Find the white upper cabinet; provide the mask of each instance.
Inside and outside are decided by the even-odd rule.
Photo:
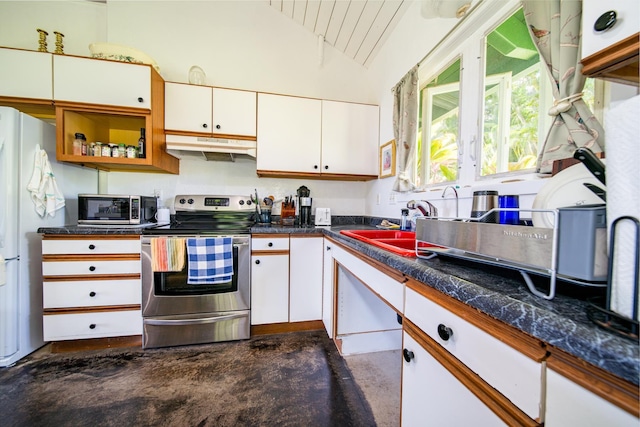
[[[165,130],[172,132],[202,133],[226,136],[236,136],[256,139],[256,92],[199,86],[177,83],[165,82]]]
[[[582,21],[583,27],[582,57],[584,58],[602,50],[626,38],[638,33],[640,26],[640,2],[637,0],[610,0],[605,2],[597,1],[583,1]],[[604,23],[610,16],[611,11],[616,13],[616,20],[610,28],[603,31],[598,31],[594,30],[594,25],[602,15],[606,15],[602,19]]]
[[[0,48],[0,91],[0,96],[50,100],[53,98],[52,70],[52,54],[42,52],[38,52],[15,49]]]
[[[330,179],[363,180],[377,178],[378,156],[379,110],[377,106],[266,94],[259,93],[258,98],[258,148],[257,171],[260,176],[318,177]]]
[[[212,98],[211,87],[165,82],[165,130],[169,131],[173,130],[180,131],[212,133]]]
[[[256,92],[236,90],[220,88],[212,88],[213,99],[212,112],[213,134],[247,136],[255,137],[256,133],[257,121],[256,117],[257,113],[257,97]]]
[[[54,78],[53,91],[55,101],[63,101],[126,107],[151,109],[151,66],[61,55],[53,55]]]
[[[259,93],[258,98],[258,130],[257,153],[257,170],[302,173],[320,173],[321,139],[321,115],[322,105],[321,100]]]
[[[378,159],[379,109],[377,106],[322,100],[322,173],[365,175],[377,175]]]

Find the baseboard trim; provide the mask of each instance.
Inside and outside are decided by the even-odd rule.
[[[289,323],[280,323],[260,325],[251,325],[251,336],[273,334],[304,331],[319,330],[325,329],[322,320],[315,320],[313,321],[309,321]]]
[[[112,348],[135,347],[142,347],[142,335],[137,335],[135,336],[111,337],[102,338],[86,339],[63,341],[56,341],[51,343],[51,353],[59,353]]]

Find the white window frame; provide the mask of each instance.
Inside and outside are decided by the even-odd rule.
[[[427,184],[430,178],[429,169],[430,171],[431,151],[430,147],[431,135],[431,113],[433,102],[433,97],[439,94],[456,91],[460,92],[460,82],[441,85],[425,89],[422,101],[425,108],[423,108],[422,126],[422,170],[416,172],[420,175],[423,186],[434,185],[442,185],[449,184],[453,182],[457,182],[459,173],[456,173],[456,180],[433,184]],[[460,168],[459,164],[460,140],[459,136],[460,132],[460,99],[458,99],[458,105],[457,109],[458,119],[458,125],[456,141],[458,162],[458,169]],[[451,114],[451,112],[444,115],[441,119],[443,120]],[[456,62],[454,62],[441,69],[440,73],[450,65]],[[425,104],[425,98],[428,99]]]

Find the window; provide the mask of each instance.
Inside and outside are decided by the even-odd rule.
[[[441,72],[421,89],[420,116],[418,131],[417,160],[417,176],[415,181],[418,186],[456,181],[458,177],[458,145],[460,94],[460,62],[459,58]]]
[[[500,11],[486,9],[465,22],[445,39],[439,48],[430,54],[420,67],[420,110],[415,178],[418,188],[454,183],[468,185],[480,180],[501,179],[506,175],[521,174],[533,174],[537,165],[537,158],[551,125],[552,117],[547,114],[553,103],[551,85],[544,61],[542,61],[532,40],[519,2],[514,0],[504,4]],[[584,99],[592,110],[595,103],[601,105],[601,91],[589,78],[584,89]]]
[[[485,76],[483,119],[483,131],[480,157],[481,161],[479,175],[484,176],[523,170],[535,170],[537,154],[546,134],[538,119],[545,120],[547,100],[552,99],[551,91],[545,83],[548,78],[544,71],[538,54],[528,32],[522,8],[491,31],[485,38]]]

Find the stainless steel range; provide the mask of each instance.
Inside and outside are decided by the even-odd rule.
[[[251,243],[250,228],[255,222],[254,206],[249,196],[187,195],[177,195],[174,201],[175,214],[169,226],[144,230],[142,238],[142,282],[143,348],[161,347],[245,339],[250,338],[250,269]],[[184,260],[173,260],[173,268],[158,268],[158,245],[190,242],[207,237],[229,237],[232,243],[233,273],[227,282],[189,284],[189,261],[186,250],[177,251]],[[177,272],[176,261],[183,261],[183,267]]]

